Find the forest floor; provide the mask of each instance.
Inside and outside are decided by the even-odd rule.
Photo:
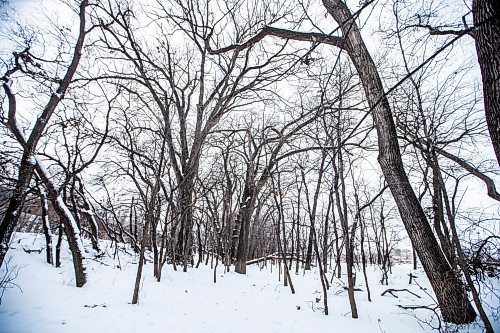
[[[129,251],[119,250],[113,260],[114,249],[105,242],[101,243],[108,254],[98,259],[87,259],[88,283],[82,288],[74,288],[74,274],[68,250],[63,251],[62,268],[55,268],[45,263],[45,251],[26,253],[28,249],[44,249],[44,235],[18,233],[7,256],[9,271],[17,276],[9,288],[5,289],[0,307],[0,333],[49,333],[66,332],[70,333],[181,332],[288,332],[371,332],[394,333],[429,332],[440,324],[433,312],[427,309],[407,310],[398,307],[417,305],[433,306],[432,292],[422,270],[412,271],[410,265],[393,266],[388,285],[380,285],[381,272],[378,267],[368,267],[368,278],[373,302],[368,301],[362,272],[358,272],[356,297],[359,319],[352,319],[345,285],[345,275],[342,280],[333,278],[328,294],[329,316],[324,316],[322,288],[318,272],[314,269],[304,273],[301,269],[298,275],[292,273],[292,280],[296,291],[293,295],[288,287],[284,287],[276,265],[269,264],[261,269],[256,265],[249,266],[245,275],[224,271],[220,263],[217,272],[217,283],[213,283],[213,270],[209,264],[189,269],[187,273],[173,270],[171,265],[165,265],[161,282],[157,282],[152,275],[152,263],[145,265],[139,305],[131,305],[131,301],[137,266],[137,256]],[[478,323],[459,328],[465,332],[481,332]],[[409,290],[395,293],[396,297],[381,294],[389,288]],[[411,271],[419,277],[410,286],[408,275]],[[491,281],[493,290],[499,291],[499,279]],[[497,332],[500,328],[500,321],[496,312],[497,321],[493,324]],[[455,329],[442,324],[441,331]],[[5,276],[5,264],[0,271],[0,277]],[[500,304],[491,304],[496,309]]]

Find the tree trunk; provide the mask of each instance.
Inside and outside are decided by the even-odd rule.
[[[246,263],[248,252],[248,240],[251,218],[253,211],[253,204],[247,201],[247,206],[243,208],[241,213],[241,217],[239,217],[241,225],[240,230],[238,247],[237,248],[236,255],[235,272],[242,274],[246,274]]]
[[[9,129],[23,147],[23,154],[19,168],[18,178],[14,192],[10,200],[8,207],[0,225],[0,266],[1,266],[7,252],[13,231],[17,224],[19,216],[21,212],[25,197],[27,188],[31,181],[36,163],[33,159],[36,151],[37,145],[51,117],[69,86],[75,73],[82,55],[82,51],[86,33],[86,19],[85,10],[88,5],[88,1],[84,0],[80,2],[79,11],[79,32],[76,44],[73,50],[73,56],[69,65],[55,92],[51,96],[40,115],[37,119],[27,140],[21,131],[16,119],[17,107],[16,95],[12,92],[10,79],[6,79],[20,69],[18,65],[13,69],[9,70],[3,78],[3,88],[7,96],[9,106],[8,109],[8,125]],[[18,58],[21,54],[14,54]]]
[[[61,265],[60,257],[62,242],[63,237],[64,233],[64,227],[61,222],[59,222],[58,237],[57,243],[56,244],[55,263],[56,268],[59,268]]]
[[[41,185],[39,187],[41,203],[41,211],[42,225],[44,234],[46,241],[46,259],[48,264],[53,264],[53,250],[52,233],[49,220],[48,213],[48,209],[47,196]]]
[[[181,182],[180,190],[181,222],[181,231],[179,234],[178,246],[181,252],[183,263],[183,272],[187,272],[188,263],[190,262],[192,238],[193,222],[193,200],[194,180],[192,175],[197,174],[197,170],[193,171],[190,171],[189,175]]]
[[[336,199],[336,204],[338,211],[339,219],[341,223],[343,237],[345,246],[348,289],[348,294],[352,318],[358,318],[357,305],[356,306],[354,291],[355,285],[353,273],[353,247],[351,243],[351,238],[349,234],[349,225],[347,217],[348,211],[347,207],[345,181],[343,170],[344,169],[342,155],[342,149],[339,149],[337,153],[337,161],[335,157],[332,160],[332,164],[334,172],[334,191]],[[337,121],[337,143],[340,143],[341,137],[340,125]]]
[[[500,7],[497,0],[473,0],[472,9],[475,28],[475,39],[477,54],[482,76],[484,104],[485,114],[491,139],[498,163],[500,164],[500,51]]]
[[[308,243],[306,255],[305,259],[305,263],[304,270],[310,270],[311,268],[312,255],[313,243],[313,229],[310,225],[309,230]]]
[[[82,287],[87,281],[86,268],[84,258],[84,250],[81,237],[75,221],[68,208],[60,195],[55,195],[50,193],[52,191],[49,191],[49,196],[53,206],[60,220],[65,227],[66,234],[73,260],[73,264],[75,273],[75,281],[77,287]]]
[[[413,245],[417,252],[435,293],[443,316],[444,321],[460,324],[472,322],[477,315],[469,302],[462,282],[457,278],[438,245],[422,208],[410,184],[402,162],[396,130],[388,100],[385,95],[382,83],[377,68],[370,55],[363,41],[358,27],[345,3],[339,0],[323,0],[324,5],[329,13],[341,27],[347,51],[361,79],[369,105],[372,110],[378,136],[379,155],[378,160],[388,185],[397,204],[400,215]]]
[[[19,169],[18,180],[12,196],[11,197],[3,218],[0,225],[0,266],[2,265],[9,247],[13,232],[16,228],[18,219],[22,211],[25,198],[25,194],[31,180],[33,174],[34,166],[30,161],[30,154],[26,152],[23,155]]]
[[[149,235],[149,223],[150,217],[147,218],[143,227],[143,231],[141,243],[141,247],[139,256],[139,260],[134,289],[133,293],[132,304],[138,304],[139,300],[140,283],[141,281],[143,268],[145,257],[145,251]],[[152,214],[149,211],[148,214]]]
[[[80,231],[73,216],[69,210],[60,193],[49,178],[46,169],[41,165],[39,160],[37,158],[34,164],[35,164],[36,171],[47,190],[47,196],[51,203],[60,221],[64,227],[72,257],[75,274],[76,287],[81,287],[87,282],[86,268],[84,254],[85,253],[82,240],[80,235]]]

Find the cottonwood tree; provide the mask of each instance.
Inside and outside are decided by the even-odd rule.
[[[468,323],[474,320],[476,315],[468,299],[463,285],[456,275],[444,256],[428,223],[424,212],[411,186],[402,161],[397,134],[390,106],[377,67],[366,47],[359,28],[356,22],[356,17],[349,9],[345,3],[339,0],[322,0],[324,8],[339,26],[341,37],[332,36],[331,34],[301,33],[295,31],[279,29],[268,26],[264,27],[255,35],[242,43],[237,43],[218,50],[218,52],[238,52],[259,42],[266,36],[273,36],[281,38],[313,41],[325,43],[338,47],[347,53],[356,69],[364,88],[377,131],[379,153],[378,160],[387,183],[398,206],[399,212],[413,245],[417,252],[436,295],[444,320],[448,322],[459,323]],[[367,2],[363,7],[367,7],[371,2]]]
[[[108,140],[109,126],[109,118],[112,111],[116,94],[108,99],[102,86],[91,85],[90,87],[80,87],[78,93],[86,99],[93,95],[93,104],[86,104],[81,97],[70,94],[66,96],[64,104],[60,106],[59,113],[54,115],[52,123],[47,126],[45,135],[40,142],[38,156],[44,159],[44,163],[53,177],[53,181],[58,183],[63,201],[67,203],[79,229],[90,237],[94,251],[100,252],[98,241],[99,227],[85,190],[84,172],[95,162],[103,147]],[[92,89],[98,89],[99,96],[92,93]]]
[[[178,252],[183,256],[183,270],[187,271],[188,259],[191,252],[193,225],[193,193],[195,180],[198,174],[203,145],[213,129],[226,114],[235,109],[252,103],[248,98],[253,97],[256,91],[265,87],[281,75],[277,64],[285,58],[284,47],[274,47],[261,58],[257,58],[250,49],[228,55],[224,54],[214,55],[209,54],[208,40],[217,37],[223,39],[226,32],[234,29],[246,37],[256,24],[253,20],[273,21],[273,17],[280,14],[280,9],[265,7],[247,22],[238,22],[234,14],[239,10],[243,10],[237,2],[234,7],[216,7],[211,3],[198,4],[193,1],[171,1],[166,3],[160,2],[141,11],[132,11],[132,4],[119,3],[100,6],[104,16],[114,22],[115,26],[104,26],[101,41],[102,51],[114,54],[109,57],[116,59],[116,54],[120,55],[121,61],[107,74],[136,82],[139,88],[138,92],[142,101],[165,119],[166,150],[173,170],[178,188],[179,214]],[[155,29],[157,34],[145,42],[142,38],[145,32],[138,29],[134,15],[150,19],[149,29]],[[177,38],[186,39],[185,45],[179,45]],[[221,17],[205,14],[210,12],[219,13]]]
[[[456,173],[456,168],[446,167],[448,161],[459,162],[459,166],[465,166],[467,171],[474,169],[473,174],[486,182],[490,197],[499,199],[493,180],[457,155],[462,153],[454,147],[466,146],[474,148],[474,144],[484,131],[482,117],[477,116],[477,100],[474,89],[468,88],[467,72],[466,68],[458,68],[450,75],[440,75],[439,70],[433,70],[430,64],[415,76],[410,78],[408,84],[399,88],[404,93],[398,97],[399,101],[406,101],[404,106],[397,106],[398,102],[394,103],[398,119],[397,124],[401,137],[417,149],[416,155],[421,155],[424,161],[422,170],[424,187],[420,198],[426,198],[425,193],[429,192],[431,199],[431,216],[435,233],[438,237],[442,250],[451,266],[456,270],[458,276],[463,275],[473,296],[474,301],[487,330],[492,332],[492,327],[482,305],[466,266],[462,248],[457,236],[456,219],[457,208],[455,204],[459,180],[463,175],[456,178],[456,182],[449,195],[445,174]],[[400,26],[399,13],[395,5],[394,12],[396,20],[395,33],[407,75],[409,67],[412,60],[403,46],[404,27]],[[424,89],[429,83],[430,74],[442,76],[441,80],[432,78],[437,84],[436,89]],[[457,150],[458,154],[449,152]]]
[[[331,112],[331,104],[335,103],[335,99],[318,106],[308,108],[303,105],[296,114],[292,114],[292,118],[281,126],[268,125],[260,131],[259,136],[254,135],[251,129],[248,129],[247,141],[245,186],[240,201],[240,207],[234,230],[234,245],[237,249],[236,254],[236,271],[240,273],[246,273],[246,263],[248,252],[248,242],[250,223],[259,196],[267,184],[280,161],[288,158],[292,155],[322,148],[317,146],[302,146],[293,144],[293,139],[301,135],[317,121],[318,117]]]
[[[6,71],[2,77],[4,92],[8,100],[8,116],[7,125],[24,152],[18,170],[18,177],[14,191],[0,225],[0,265],[3,261],[22,209],[27,189],[35,171],[38,175],[46,188],[48,197],[62,222],[65,226],[72,255],[76,278],[76,285],[81,288],[86,282],[86,274],[84,262],[84,250],[78,227],[71,213],[60,195],[60,190],[52,181],[51,177],[36,155],[39,142],[51,118],[70,87],[82,56],[86,36],[93,29],[87,25],[87,12],[89,2],[85,0],[80,3],[77,10],[79,20],[77,37],[70,56],[66,61],[58,61],[46,60],[30,49],[30,45],[20,52],[14,52],[12,66]],[[46,104],[41,107],[41,112],[32,127],[29,136],[25,134],[19,123],[17,97],[13,90],[13,81],[18,79],[18,75],[27,77],[40,84],[50,96]],[[63,41],[72,40],[67,36],[55,36]],[[45,71],[45,67],[51,68],[51,73]],[[63,76],[59,77],[56,73],[63,71]],[[60,34],[65,30],[61,29]]]

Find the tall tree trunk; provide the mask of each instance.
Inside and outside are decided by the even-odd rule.
[[[313,241],[313,227],[309,225],[308,243],[306,255],[305,259],[305,263],[304,270],[310,270],[311,268],[312,257]]]
[[[62,99],[68,88],[72,80],[77,68],[82,55],[82,51],[86,34],[86,16],[85,11],[88,4],[88,0],[84,0],[80,2],[79,11],[79,32],[76,44],[73,50],[73,56],[69,65],[55,92],[51,96],[48,102],[45,106],[41,114],[37,119],[28,138],[21,131],[16,119],[17,107],[16,96],[11,89],[11,81],[10,76],[21,69],[18,63],[20,59],[16,59],[16,67],[8,71],[1,79],[3,82],[3,88],[7,96],[8,102],[8,125],[9,129],[14,135],[18,143],[22,145],[24,151],[18,171],[18,179],[16,183],[15,189],[3,218],[0,224],[0,266],[2,265],[14,230],[16,226],[24,203],[26,192],[32,178],[36,161],[34,161],[37,145],[52,115]],[[14,57],[20,57],[23,53],[17,53]]]
[[[48,213],[48,207],[47,196],[44,190],[41,185],[39,187],[41,203],[41,211],[42,225],[44,234],[46,241],[46,259],[48,264],[53,264],[53,248],[52,233]]]
[[[457,253],[457,261],[460,267],[461,268],[470,291],[473,297],[473,300],[479,313],[480,317],[484,324],[486,333],[494,333],[493,327],[484,309],[478,292],[475,286],[471,276],[464,252],[461,246],[455,221],[456,212],[453,204],[450,204],[450,200],[440,169],[437,168],[439,184],[439,190],[442,191],[443,199],[446,208],[447,216],[451,231],[453,237],[451,241],[454,245]],[[451,201],[455,201],[455,197],[453,194]],[[435,165],[439,165],[436,158]],[[458,181],[457,179],[456,187],[458,187]]]
[[[33,174],[34,166],[30,160],[30,152],[24,152],[19,169],[18,181],[9,202],[9,204],[5,212],[2,220],[0,224],[0,265],[1,267],[9,247],[12,236],[12,234],[16,227],[18,219],[22,211],[25,198],[25,194],[31,180]]]
[[[251,162],[247,164],[245,184],[241,199],[239,211],[235,223],[235,229],[233,232],[233,251],[235,251],[236,260],[235,267],[235,271],[241,274],[246,274],[246,263],[248,252],[248,242],[251,220],[256,202],[256,198],[259,191],[255,186],[254,177],[253,163]],[[238,236],[235,235],[237,227],[239,228]]]
[[[377,68],[370,55],[365,45],[358,27],[345,3],[340,0],[322,0],[328,12],[340,26],[345,40],[346,49],[361,79],[369,105],[372,110],[378,136],[379,155],[378,160],[385,178],[398,207],[399,213],[414,247],[417,252],[435,293],[443,316],[444,321],[460,324],[472,322],[475,318],[476,314],[469,301],[463,284],[456,276],[447,261],[438,244],[421,206],[411,186],[403,165],[395,126],[388,99],[385,95],[382,83]]]
[[[500,8],[498,0],[473,0],[472,7],[474,26],[475,24],[475,39],[477,54],[482,76],[484,104],[485,114],[491,139],[498,163],[500,164],[500,51]]]
[[[325,274],[327,273],[328,269],[327,270],[328,264],[328,254],[329,242],[328,244],[329,236],[329,226],[330,212],[332,212],[332,216],[334,220],[334,214],[332,206],[332,201],[328,199],[328,202],[326,214],[324,222],[323,239],[323,258],[324,270]],[[330,192],[329,199],[331,195],[331,193]]]
[[[355,287],[353,271],[353,247],[351,243],[351,238],[349,234],[349,225],[347,216],[348,212],[347,206],[345,182],[343,168],[344,170],[342,155],[342,148],[340,148],[337,153],[337,160],[333,159],[332,164],[334,171],[334,191],[336,198],[336,204],[338,209],[338,213],[342,228],[342,232],[345,246],[346,262],[348,289],[348,294],[350,305],[352,318],[358,318],[357,306],[355,301],[354,288]],[[340,122],[340,117],[338,117],[337,128],[337,143],[340,143],[341,139]]]
[[[280,176],[278,173],[277,189],[275,183],[271,178],[274,192],[273,198],[278,212],[278,220],[274,223],[276,223],[276,234],[277,238],[278,250],[282,259],[284,266],[284,285],[285,287],[289,285],[292,294],[295,294],[295,290],[290,275],[289,270],[289,266],[287,262],[286,255],[286,242],[285,223],[284,218],[282,196],[279,190],[281,186]],[[281,237],[280,233],[282,233],[283,246],[281,242]]]
[[[147,217],[143,227],[143,229],[139,259],[138,267],[137,271],[132,300],[132,304],[138,304],[139,300],[139,294],[143,268],[145,259],[145,251],[149,235],[150,217]],[[148,211],[148,215],[152,214]]]
[[[253,211],[253,204],[250,204],[250,202],[247,202],[248,206],[247,206],[242,209],[240,207],[240,212],[241,216],[237,218],[241,220],[241,225],[238,245],[236,253],[235,272],[242,274],[246,274],[246,263],[248,252],[248,245],[249,233],[251,218]],[[252,207],[249,206],[252,205]]]
[[[296,254],[296,259],[295,274],[298,275],[300,266],[300,228],[300,217],[301,217],[300,213],[301,199],[302,185],[298,185],[297,206],[297,210],[296,223],[297,227],[296,234],[296,251],[295,256]]]
[[[431,165],[433,172],[433,188],[432,197],[433,217],[434,229],[437,236],[440,242],[443,251],[453,269],[456,267],[456,261],[454,248],[453,248],[451,243],[451,239],[444,234],[442,229],[446,228],[446,222],[444,216],[443,200],[441,192],[441,187],[439,181],[439,171],[438,166],[434,163],[434,159],[428,161]]]
[[[193,222],[193,200],[194,180],[189,176],[182,181],[180,188],[181,224],[181,231],[179,234],[178,246],[181,251],[181,254],[183,262],[183,272],[187,272],[188,263],[192,252],[191,249],[192,240]]]
[[[87,281],[86,268],[84,254],[85,253],[79,229],[74,218],[63,199],[60,191],[56,189],[49,177],[45,168],[41,165],[39,160],[37,158],[34,163],[38,175],[47,190],[47,197],[51,202],[54,209],[64,227],[72,257],[75,274],[76,287],[82,287]]]

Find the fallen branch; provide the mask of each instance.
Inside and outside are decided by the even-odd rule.
[[[29,254],[33,253],[34,252],[38,253],[39,255],[43,250],[43,248],[39,249],[28,249],[23,247],[24,252],[28,253]]]
[[[278,254],[272,254],[259,258],[250,260],[246,262],[246,265],[250,265],[262,262],[262,261],[271,260],[282,260],[283,258]],[[296,261],[297,259],[296,257],[290,256],[286,256],[285,254],[285,259],[288,260],[293,259],[291,260]],[[299,258],[298,260],[302,263],[305,263],[305,260]],[[314,265],[312,264],[310,265],[314,267]]]
[[[398,305],[398,307],[406,310],[410,310],[423,309],[430,310],[434,312],[436,312],[436,309],[429,306],[419,305],[407,305],[409,306],[402,305]]]
[[[407,289],[387,289],[380,295],[383,296],[387,293],[391,294],[393,297],[398,298],[398,296],[393,293],[397,292],[401,292],[405,291],[417,297],[417,298],[421,298],[420,296],[414,293]]]
[[[92,308],[101,307],[105,308],[107,307],[105,303],[101,303],[103,304],[86,305],[83,306],[87,308]]]

